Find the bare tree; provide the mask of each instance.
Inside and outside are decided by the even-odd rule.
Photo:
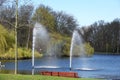
[[[62,12],[55,12],[54,14],[56,22],[56,26],[57,30],[58,31],[63,34],[65,33],[66,34],[71,35],[73,31],[78,25],[76,22],[77,22],[74,18],[73,16],[69,15],[64,12],[60,11]]]

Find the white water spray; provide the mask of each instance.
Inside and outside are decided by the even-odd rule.
[[[49,42],[49,36],[47,32],[47,31],[44,26],[38,23],[36,23],[33,30],[33,36],[32,49],[32,74],[34,74],[34,67],[35,69],[34,60],[34,53],[36,49],[39,53],[42,49],[42,52],[45,52],[47,50],[47,46]]]
[[[85,56],[85,50],[83,44],[83,40],[81,36],[78,32],[77,30],[74,30],[72,37],[70,51],[70,71],[72,68],[72,56]]]

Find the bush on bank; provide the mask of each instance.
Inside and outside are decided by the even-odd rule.
[[[28,59],[32,57],[32,50],[30,49],[22,48],[18,48],[18,59]],[[10,48],[6,53],[2,54],[0,54],[0,59],[14,59],[15,57],[15,49],[14,48]],[[35,57],[41,57],[43,55],[41,54],[36,51],[35,52]]]

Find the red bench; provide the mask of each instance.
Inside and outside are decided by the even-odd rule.
[[[43,71],[39,73],[42,75],[52,76],[56,76],[67,77],[78,78],[79,78],[78,75],[78,73],[72,72],[53,72],[47,71]]]

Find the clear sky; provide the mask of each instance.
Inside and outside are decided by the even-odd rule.
[[[80,26],[86,26],[91,24],[95,22],[95,21],[104,20],[106,22],[110,22],[114,20],[116,18],[120,18],[120,0],[31,0],[34,5],[38,6],[39,4],[43,4],[50,7],[51,8],[55,11],[64,11],[64,12],[73,16],[74,16],[74,17],[78,22]]]

